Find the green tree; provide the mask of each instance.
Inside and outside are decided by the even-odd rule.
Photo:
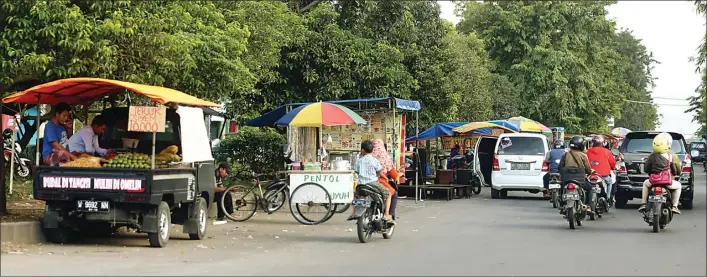
[[[627,30],[621,30],[616,37],[618,45],[617,50],[620,54],[627,58],[630,62],[626,64],[626,68],[619,72],[628,83],[631,88],[624,92],[627,99],[635,102],[624,102],[621,109],[621,117],[615,120],[615,125],[633,130],[653,130],[658,122],[658,115],[656,105],[644,104],[653,102],[650,89],[654,87],[654,78],[652,77],[651,70],[654,64],[658,62],[653,59],[653,55],[647,51],[646,47],[641,44],[641,41],[633,36],[631,31]]]
[[[618,71],[629,61],[616,51],[615,30],[614,24],[606,19],[606,5],[613,3],[609,1],[585,2],[486,1],[482,3],[466,2],[458,28],[463,33],[475,32],[484,42],[489,55],[496,65],[495,72],[506,76],[523,92],[520,96],[523,103],[521,114],[550,125],[566,126],[569,132],[581,132],[587,130],[606,130],[606,119],[620,115],[620,103],[624,100],[623,91],[628,90],[629,84],[618,76]]]
[[[701,76],[701,84],[697,87],[695,91],[697,95],[688,98],[691,107],[685,112],[694,112],[695,114],[693,121],[698,123],[700,126],[696,133],[699,136],[707,134],[707,33],[703,38],[703,40],[697,51],[698,53],[690,59],[696,64],[696,70]],[[707,2],[703,0],[695,0],[696,9],[698,14],[707,18]]]

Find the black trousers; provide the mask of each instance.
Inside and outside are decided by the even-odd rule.
[[[226,211],[223,210],[221,206],[222,199],[225,192],[216,192],[215,195],[215,201],[217,204],[217,218],[222,220],[225,216],[225,212],[228,212],[229,214],[233,214],[233,203],[231,194],[229,193],[225,195],[225,201],[224,205],[226,209]]]

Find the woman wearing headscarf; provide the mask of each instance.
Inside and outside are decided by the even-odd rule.
[[[372,156],[379,161],[383,168],[383,175],[393,179],[397,184],[399,181],[401,176],[396,169],[394,164],[390,155],[386,149],[385,144],[382,139],[373,139],[373,149]],[[379,176],[379,182],[385,186],[389,190],[392,197],[391,202],[390,213],[393,217],[393,220],[395,220],[395,208],[397,201],[396,189],[390,185],[388,179]]]

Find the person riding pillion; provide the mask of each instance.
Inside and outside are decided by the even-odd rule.
[[[604,147],[605,145],[605,141],[604,137],[600,135],[597,135],[592,138],[592,146],[586,153],[592,169],[600,175],[606,185],[606,193],[611,196],[613,181],[611,175],[612,169],[616,168],[616,161],[611,151]]]
[[[570,151],[566,152],[562,157],[559,164],[559,169],[561,176],[563,186],[568,182],[575,181],[581,185],[585,192],[585,201],[586,209],[591,210],[590,206],[592,199],[590,192],[591,190],[591,185],[586,180],[586,176],[593,172],[587,156],[584,152],[585,146],[585,139],[581,136],[575,136],[570,139],[569,145]]]
[[[670,150],[672,145],[673,140],[671,135],[667,133],[661,133],[653,139],[653,152],[645,159],[644,169],[649,175],[658,174],[665,171],[670,171],[670,179],[669,184],[665,184],[668,189],[672,191],[672,211],[676,214],[680,214],[680,210],[678,208],[682,187],[680,181],[674,180],[673,176],[679,176],[682,172],[682,167],[680,159],[675,153]],[[650,178],[643,181],[642,196],[642,204],[639,209],[639,213],[645,211],[650,188],[654,184],[650,183]]]

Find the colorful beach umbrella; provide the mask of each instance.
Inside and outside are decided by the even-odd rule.
[[[297,127],[310,127],[333,126],[344,125],[363,124],[367,123],[362,117],[348,108],[340,105],[322,102],[315,103],[299,106],[286,114],[276,122],[276,125],[287,125]]]
[[[465,133],[474,132],[484,134],[492,134],[491,129],[501,129],[506,130],[512,132],[518,132],[518,127],[510,122],[503,120],[494,120],[496,121],[473,122],[457,127],[452,130],[455,132],[461,133]]]
[[[526,118],[521,116],[516,116],[518,117],[513,117],[508,119],[508,121],[520,127],[520,132],[524,132],[545,133],[552,133],[551,129],[540,123],[534,120]]]
[[[623,138],[624,137],[628,134],[628,133],[633,132],[629,129],[621,127],[617,127],[617,128],[612,129],[611,134],[615,136]]]

